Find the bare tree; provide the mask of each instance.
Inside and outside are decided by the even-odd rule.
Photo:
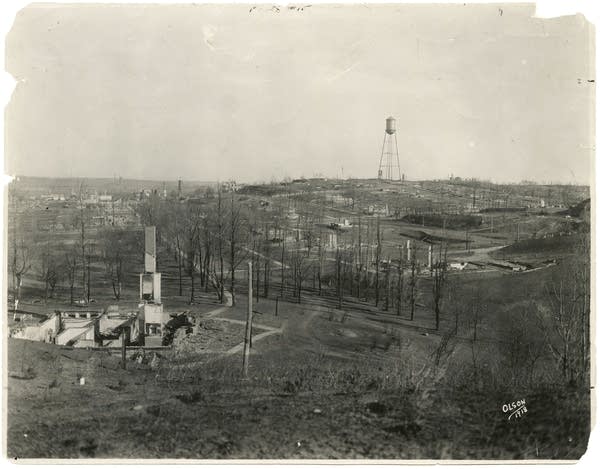
[[[148,199],[146,199],[136,206],[136,211],[143,225],[148,226],[164,226],[165,213],[162,209],[163,205],[155,190]],[[162,230],[157,230],[157,239],[160,235]]]
[[[440,320],[441,304],[445,289],[446,275],[447,269],[446,256],[447,248],[445,248],[442,255],[442,246],[440,243],[440,251],[438,261],[432,266],[433,272],[433,304],[435,316],[435,327],[438,331],[440,327]]]
[[[171,200],[168,212],[168,221],[165,229],[169,228],[170,237],[174,243],[174,255],[178,270],[178,295],[183,296],[183,274],[185,259],[183,233],[183,228],[185,225],[185,216],[183,212],[181,204],[176,200]]]
[[[434,360],[434,364],[437,368],[444,361],[448,359],[453,353],[455,348],[456,343],[455,339],[456,333],[454,329],[449,329],[442,334],[438,345],[433,353]]]
[[[205,291],[208,291],[210,268],[214,258],[213,247],[214,235],[211,230],[211,223],[210,214],[208,214],[203,218],[201,232],[201,246],[198,246],[203,252],[201,263],[201,269],[200,273],[201,279],[201,285],[205,286]]]
[[[284,261],[285,263],[286,247],[286,233],[284,229],[282,229],[282,244],[280,264],[281,264],[281,277],[280,292],[280,296],[283,297],[284,296],[285,274],[285,266]]]
[[[190,304],[194,303],[195,293],[195,276],[197,269],[197,255],[201,247],[200,240],[200,235],[202,224],[203,215],[197,207],[188,205],[185,214],[182,230],[183,245],[185,252],[185,272],[190,280]]]
[[[580,251],[578,256],[571,260],[571,264],[563,266],[554,279],[545,286],[546,291],[547,303],[538,304],[538,314],[539,326],[543,333],[548,347],[557,361],[562,378],[566,381],[576,383],[586,383],[589,379],[589,306],[590,302],[589,291],[589,257],[585,257],[585,252],[589,249],[584,246]]]
[[[309,215],[310,216],[302,217],[302,232],[304,241],[307,248],[307,256],[310,256],[311,251],[315,243],[316,239],[315,226],[315,222],[314,217]]]
[[[357,241],[357,250],[356,261],[357,283],[357,290],[356,295],[360,300],[361,294],[362,273],[364,268],[362,246],[362,220],[360,215],[358,220]]]
[[[44,300],[46,303],[48,299],[53,297],[55,288],[60,276],[60,266],[59,261],[53,249],[51,249],[50,243],[48,240],[43,246],[41,257],[41,276],[44,283]]]
[[[15,309],[17,308],[19,303],[23,278],[28,273],[32,266],[31,257],[31,251],[23,238],[16,239],[16,232],[11,241],[12,245],[12,249],[10,250],[9,267],[13,280],[13,288]]]
[[[242,215],[241,209],[236,202],[234,193],[232,192],[231,197],[230,210],[228,214],[227,233],[227,245],[229,257],[230,273],[230,280],[232,301],[235,305],[235,272],[240,263],[244,260],[244,251],[246,238],[245,235],[246,221]]]
[[[268,238],[268,228],[265,223],[264,230],[263,242],[264,248],[264,266],[263,273],[264,275],[263,286],[264,291],[263,294],[266,299],[268,296],[270,283],[271,271],[271,242]]]
[[[411,258],[410,269],[410,275],[408,283],[409,291],[410,317],[411,322],[414,320],[416,301],[417,288],[418,276],[418,268],[416,260],[414,256]]]
[[[214,217],[216,248],[218,259],[218,273],[215,272],[213,278],[215,287],[217,290],[218,298],[222,304],[224,301],[224,267],[225,245],[225,214],[223,204],[222,189],[219,184],[217,187],[217,202]]]
[[[74,288],[76,280],[78,263],[78,254],[73,247],[65,248],[63,262],[64,268],[68,282],[69,286],[70,304],[74,304]]]
[[[507,372],[507,376],[502,378],[509,382],[513,386],[526,385],[528,386],[534,383],[534,377],[535,367],[537,363],[542,357],[546,348],[543,336],[530,333],[536,329],[531,318],[535,318],[535,314],[530,314],[536,309],[533,304],[530,308],[525,310],[521,309],[511,312],[508,326],[507,343],[502,345],[502,350],[498,352],[502,354],[504,367]]]
[[[125,271],[125,260],[129,246],[127,232],[121,228],[113,227],[102,232],[101,239],[100,255],[105,268],[105,274],[112,287],[115,300],[119,301],[122,293],[122,287]]]
[[[481,314],[481,310],[483,306],[477,299],[476,297],[472,300],[471,309],[472,336],[472,342],[476,342],[478,338],[478,328],[480,325],[482,315]]]
[[[590,375],[590,314],[591,292],[591,264],[590,237],[589,231],[579,235],[576,246],[576,258],[580,263],[579,268],[575,269],[574,281],[578,288],[579,306],[579,336],[581,337],[580,346],[580,367],[584,385],[589,385]]]
[[[380,271],[381,249],[381,238],[380,219],[377,215],[376,234],[376,240],[375,263],[375,306],[378,306],[379,302],[380,292]]]
[[[55,288],[62,278],[62,272],[60,263],[54,258],[55,265],[54,270],[48,279],[48,282],[50,289],[49,297],[52,298],[54,297]]]
[[[318,240],[317,253],[317,273],[318,293],[320,297],[322,294],[323,270],[324,269],[326,250],[325,241],[323,238],[323,233],[324,232],[320,231]]]
[[[399,317],[402,313],[402,309],[404,298],[404,272],[403,263],[402,259],[400,259],[398,267],[396,294],[397,295],[396,302],[397,314]]]
[[[85,297],[89,302],[90,296],[90,281],[89,277],[90,269],[90,257],[87,252],[88,245],[86,228],[88,223],[89,215],[85,200],[85,192],[84,183],[81,181],[77,197],[77,211],[76,222],[79,232],[79,243],[81,271],[82,278],[81,285],[84,299]]]
[[[301,303],[301,298],[303,282],[306,280],[308,269],[310,265],[308,261],[308,255],[303,253],[300,248],[298,242],[295,248],[290,255],[290,262],[292,269],[294,290],[294,294],[298,299],[298,303]]]

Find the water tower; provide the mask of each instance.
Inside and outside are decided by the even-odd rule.
[[[383,142],[379,166],[378,177],[380,179],[392,181],[393,180],[401,180],[399,157],[396,134],[396,123],[394,118],[390,116],[386,120],[386,125]]]

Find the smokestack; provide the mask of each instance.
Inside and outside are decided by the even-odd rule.
[[[155,226],[149,226],[145,228],[145,273],[154,273],[156,270],[156,233]]]

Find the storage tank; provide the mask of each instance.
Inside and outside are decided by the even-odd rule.
[[[395,123],[395,119],[391,116],[386,119],[386,133],[391,135],[395,133],[396,129]]]

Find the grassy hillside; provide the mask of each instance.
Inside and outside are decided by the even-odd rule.
[[[130,361],[126,372],[118,368],[118,358],[81,351],[72,351],[38,343],[10,340],[8,457],[15,458],[55,457],[60,458],[114,457],[137,458],[400,458],[404,459],[445,458],[509,459],[534,458],[578,458],[585,451],[589,429],[589,396],[567,389],[540,386],[529,389],[509,388],[490,383],[475,389],[439,370],[418,374],[401,358],[386,354],[369,365],[307,351],[292,354],[278,344],[282,354],[257,353],[251,368],[251,380],[241,381],[238,356],[178,373],[161,366],[157,371]],[[520,420],[508,420],[501,405],[525,398],[528,411]],[[86,377],[86,385],[79,385],[79,376]]]

